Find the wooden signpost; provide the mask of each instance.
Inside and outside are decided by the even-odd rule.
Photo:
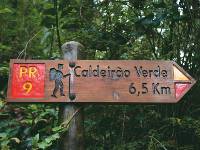
[[[195,80],[180,67],[175,62],[169,61],[132,60],[78,60],[74,62],[70,62],[66,60],[10,60],[10,72],[7,98],[7,102],[48,102],[83,103],[157,103],[177,103],[194,84]]]
[[[131,103],[177,103],[195,83],[195,80],[180,67],[175,62],[169,61],[132,60],[77,60],[77,58],[81,58],[78,54],[80,43],[72,41],[64,44],[62,48],[64,56],[64,60],[24,60],[14,59],[10,61],[10,70],[7,94],[7,102],[11,103],[12,102],[19,103],[23,102],[32,103],[56,103],[63,102],[59,109],[59,119],[61,123],[69,120],[70,116],[76,115],[71,121],[68,131],[62,135],[60,140],[59,149],[64,150],[84,149],[83,138],[83,110],[81,104],[84,103],[114,103],[118,104]]]

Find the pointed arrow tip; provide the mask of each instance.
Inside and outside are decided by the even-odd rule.
[[[195,80],[182,68],[177,64],[175,62],[173,68],[174,73],[175,89],[175,97],[177,101],[178,102],[191,88],[196,82],[196,80]]]

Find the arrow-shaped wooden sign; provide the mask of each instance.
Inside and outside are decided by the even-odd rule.
[[[170,61],[131,60],[79,60],[73,63],[69,63],[68,61],[60,60],[11,60],[10,65],[10,74],[8,87],[7,102],[78,102],[107,103],[105,102],[114,103],[175,103],[179,101],[195,83],[195,80],[178,65],[174,62]]]

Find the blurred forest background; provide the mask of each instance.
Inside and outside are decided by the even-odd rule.
[[[60,134],[65,131],[58,123],[58,105],[52,104],[6,105],[5,101],[9,68],[8,64],[10,59],[22,58],[35,59],[53,59],[60,58],[61,54],[61,45],[67,41],[73,40],[82,43],[85,47],[84,53],[85,59],[114,59],[135,60],[139,59],[156,60],[174,60],[198,81],[188,94],[177,104],[159,104],[143,105],[139,104],[123,105],[89,105],[85,106],[85,146],[87,150],[195,150],[200,150],[200,84],[199,80],[200,76],[200,0],[80,0],[0,0],[0,150],[37,150],[41,149],[50,150],[56,150]]]

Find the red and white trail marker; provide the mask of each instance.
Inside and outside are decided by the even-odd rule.
[[[175,91],[176,99],[179,100],[184,96],[195,83],[196,81],[180,67],[176,64],[177,65],[174,65],[173,69],[174,73],[175,87]]]

